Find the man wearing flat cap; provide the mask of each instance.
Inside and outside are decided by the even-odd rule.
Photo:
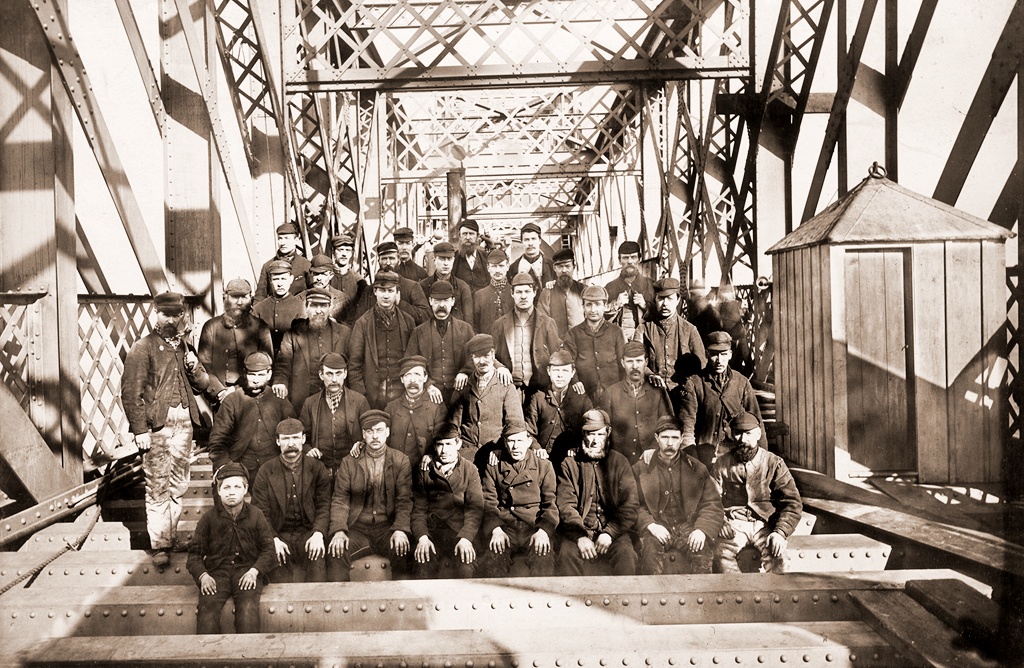
[[[334,276],[334,261],[326,255],[315,255],[312,260],[311,265],[307,272],[307,290],[314,289],[325,291],[331,296],[331,302],[329,316],[336,321],[341,322],[341,314],[348,309],[351,296],[331,286]],[[305,300],[305,291],[299,295]]]
[[[480,228],[478,223],[471,219],[463,219],[458,228],[459,242],[452,273],[468,284],[474,293],[490,284],[486,253],[480,247]]]
[[[564,348],[574,360],[577,376],[594,402],[599,404],[605,390],[624,378],[624,370],[619,362],[625,343],[624,331],[616,324],[606,319],[608,296],[606,289],[600,286],[588,286],[582,294],[584,322],[571,328],[562,340]]]
[[[213,485],[220,502],[198,520],[186,566],[199,587],[197,634],[220,634],[222,611],[228,599],[234,599],[234,625],[236,633],[260,633],[259,601],[268,575],[275,567],[275,549],[272,529],[262,511],[243,500],[249,489],[248,472],[243,465],[231,462],[214,472]]]
[[[509,282],[520,273],[529,274],[533,279],[538,292],[554,283],[557,275],[552,260],[544,254],[540,228],[536,223],[530,222],[521,227],[520,237],[524,248],[523,253],[510,263],[507,275]]]
[[[484,502],[484,515],[482,539],[489,547],[481,557],[480,572],[487,577],[507,577],[514,557],[524,557],[530,576],[550,576],[554,574],[555,559],[551,540],[559,520],[556,496],[556,483],[555,474],[550,462],[537,456],[525,422],[511,419],[505,426],[502,433],[504,444],[497,462],[488,464],[482,471],[481,479]]]
[[[318,373],[323,389],[307,398],[302,405],[299,417],[307,437],[307,456],[319,459],[327,469],[332,480],[342,459],[349,454],[361,437],[360,416],[371,409],[364,395],[344,386],[349,369],[345,356],[338,353],[328,353],[321,358],[318,365]]]
[[[625,379],[607,389],[597,406],[610,415],[612,430],[611,447],[625,456],[630,464],[634,464],[653,440],[655,424],[660,416],[672,414],[672,409],[664,390],[655,387],[645,378],[646,360],[643,345],[637,341],[630,341],[624,347],[620,362],[625,374]]]
[[[679,573],[711,573],[714,544],[724,520],[721,495],[704,465],[681,450],[681,424],[672,416],[664,416],[656,422],[655,433],[656,450],[651,457],[636,462],[633,467],[639,490],[640,508],[636,526],[640,539],[640,574],[659,575],[665,571],[666,556],[674,551]]]
[[[413,354],[402,359],[400,363],[400,378],[405,390],[402,396],[388,403],[385,410],[391,418],[389,447],[404,453],[408,457],[413,466],[418,466],[424,455],[431,452],[434,438],[434,432],[444,423],[448,410],[444,403],[432,401],[428,394],[428,386],[430,379],[428,372],[428,361],[425,357]]]
[[[416,263],[413,258],[415,251],[414,231],[406,226],[395,230],[393,237],[398,249],[398,262],[394,271],[404,278],[417,282],[421,281],[426,278],[428,274],[423,267]]]
[[[469,340],[466,347],[473,370],[468,375],[464,386],[456,392],[449,406],[449,420],[461,427],[462,455],[479,466],[485,457],[500,439],[505,425],[510,422],[523,422],[523,408],[518,391],[510,381],[508,371],[496,362],[494,338],[487,334],[477,334]]]
[[[353,327],[348,349],[349,369],[349,385],[358,392],[364,394],[372,407],[382,409],[391,401],[401,396],[404,390],[400,378],[401,359],[405,356],[412,333],[416,326],[412,317],[398,308],[399,292],[399,283],[402,279],[392,271],[381,271],[374,277],[373,290],[376,301],[374,307],[359,317]]]
[[[271,291],[269,296],[256,304],[252,309],[252,313],[267,324],[270,329],[274,355],[278,354],[284,333],[290,330],[295,321],[305,316],[304,300],[297,295],[290,292],[292,280],[290,263],[280,260],[274,260],[267,264]]]
[[[276,260],[288,262],[291,268],[292,282],[290,289],[291,294],[297,294],[306,288],[305,275],[310,266],[310,262],[299,250],[300,241],[298,227],[293,223],[286,223],[279,226],[276,231],[277,250],[274,257],[264,263],[257,281],[255,293],[255,301],[258,302],[266,298],[270,293],[269,264]]]
[[[143,456],[147,526],[155,564],[162,567],[170,563],[167,551],[173,548],[184,495],[188,490],[193,442],[193,424],[203,424],[194,393],[206,390],[209,385],[209,376],[195,353],[187,349],[185,338],[189,332],[182,294],[165,291],[154,298],[155,323],[151,332],[136,342],[127,354],[121,381],[121,403],[136,445]]]
[[[469,363],[466,345],[474,335],[473,329],[467,322],[453,317],[453,310],[456,302],[450,282],[438,281],[431,286],[429,299],[433,316],[431,320],[415,328],[412,333],[406,352],[410,356],[422,356],[426,359],[428,375],[440,391],[446,403],[453,395],[458,374]]]
[[[760,551],[762,572],[782,573],[787,542],[802,516],[802,501],[792,475],[783,459],[759,446],[761,427],[758,417],[742,411],[733,417],[729,424],[730,437],[727,442],[731,449],[717,459],[711,470],[711,477],[721,494],[725,512],[725,521],[720,532],[720,539],[715,554],[715,572],[735,573],[740,572],[735,555],[744,547],[752,544]]]
[[[210,375],[210,385],[207,390],[208,396],[218,402],[222,402],[227,394],[235,390],[241,383],[245,372],[244,361],[252,353],[258,351],[273,355],[273,345],[269,326],[262,320],[251,315],[252,298],[250,285],[246,280],[238,278],[228,282],[223,290],[224,313],[210,319],[203,325],[198,346],[199,359]]]
[[[526,274],[519,274],[512,281],[513,310],[495,322],[489,331],[496,344],[496,359],[511,371],[515,384],[524,394],[524,404],[534,392],[546,389],[549,384],[547,369],[550,355],[562,346],[554,320],[535,309],[535,286],[532,278]]]
[[[629,533],[636,521],[639,507],[636,483],[629,463],[624,456],[608,447],[611,428],[607,413],[599,409],[591,409],[583,415],[581,441],[573,456],[564,459],[559,468],[557,490],[561,540],[559,555],[561,575],[584,576],[584,562],[607,561],[615,575],[636,575],[637,558]]]
[[[635,241],[625,241],[618,247],[618,260],[621,268],[619,275],[605,286],[608,293],[609,307],[614,314],[613,319],[623,330],[627,339],[631,339],[635,330],[643,322],[647,310],[654,300],[654,290],[652,281],[640,272],[641,246]]]
[[[375,250],[378,262],[378,273],[386,273],[393,274],[397,279],[397,290],[399,298],[396,302],[397,308],[408,314],[414,321],[416,325],[426,322],[429,317],[429,306],[423,290],[418,282],[402,277],[395,272],[399,262],[397,245],[392,241],[386,241],[379,244]],[[377,300],[375,299],[376,293],[375,289],[366,293],[366,303],[363,308],[364,312],[372,309]],[[376,277],[372,287],[376,287]]]
[[[347,352],[350,333],[348,326],[338,323],[329,317],[331,294],[317,288],[310,288],[305,295],[306,318],[296,322],[283,338],[280,350],[274,362],[272,389],[276,395],[289,400],[296,412],[300,412],[306,398],[322,389],[323,385],[320,375],[320,361],[324,355],[331,352],[343,354]]]
[[[274,395],[269,386],[272,372],[272,362],[270,356],[262,352],[249,354],[245,361],[245,372],[242,391],[233,392],[226,397],[215,417],[209,439],[210,460],[215,469],[231,461],[243,464],[249,472],[249,482],[251,486],[260,467],[266,462],[276,458],[279,454],[275,429],[282,420],[295,417],[296,413],[291,403]]]
[[[571,249],[563,248],[556,252],[552,260],[556,277],[553,284],[541,290],[537,303],[538,311],[554,319],[560,337],[564,338],[569,329],[584,322],[583,302],[582,295],[587,286],[581,282],[574,279],[575,263],[575,254]]]
[[[513,305],[510,282],[507,276],[509,260],[505,251],[501,249],[493,249],[487,255],[487,269],[490,276],[490,283],[473,294],[473,315],[472,324],[476,332],[482,332],[489,331],[491,324],[512,310]]]
[[[385,411],[369,410],[361,418],[363,450],[359,458],[347,457],[342,460],[337,472],[331,509],[329,554],[339,560],[341,566],[336,581],[348,581],[351,562],[373,554],[389,558],[393,577],[406,573],[410,547],[412,499],[411,463],[404,454],[387,446],[390,430],[390,417]]]
[[[415,547],[414,554],[416,575],[420,578],[437,578],[443,564],[450,563],[455,578],[473,578],[476,571],[478,546],[477,537],[483,516],[483,498],[479,471],[471,462],[460,455],[461,442],[459,426],[450,423],[439,424],[430,449],[431,461],[427,469],[415,464],[413,475],[413,494],[414,500],[411,523]]]
[[[722,330],[708,334],[707,363],[700,373],[689,378],[684,387],[679,417],[683,427],[683,444],[709,469],[715,460],[729,448],[724,443],[727,437],[727,426],[731,419],[742,412],[752,414],[758,421],[761,435],[760,447],[767,447],[757,399],[748,379],[729,365],[732,355],[732,340],[730,335]]]
[[[700,372],[707,362],[705,350],[699,332],[679,312],[679,280],[669,277],[655,281],[655,307],[651,319],[641,324],[632,337],[644,344],[651,383],[667,391],[673,406],[674,412],[678,412],[682,402],[683,387],[688,378]]]
[[[343,293],[345,297],[345,305],[337,317],[338,322],[342,322],[350,327],[362,313],[370,292],[368,283],[358,272],[352,263],[354,252],[354,238],[347,234],[340,234],[330,239],[330,245],[333,262],[333,277],[331,281],[331,287]]]
[[[588,395],[576,392],[570,386],[575,373],[572,357],[564,350],[558,350],[551,355],[547,371],[551,382],[547,390],[537,392],[532,395],[524,412],[529,431],[536,439],[541,450],[538,454],[549,459],[557,471],[568,450],[575,447],[585,413],[594,407]]]
[[[455,256],[455,248],[450,242],[442,241],[434,246],[434,273],[418,282],[425,294],[430,295],[432,286],[438,283],[448,283],[451,287],[451,291],[454,297],[454,304],[450,311],[452,317],[470,323],[473,312],[473,291],[466,282],[452,274]]]
[[[323,582],[327,580],[326,554],[326,539],[330,515],[332,481],[329,473],[320,461],[304,456],[305,436],[302,422],[289,417],[278,424],[275,431],[279,455],[265,463],[256,475],[252,490],[252,504],[263,512],[273,530],[277,567],[269,575],[271,582]]]

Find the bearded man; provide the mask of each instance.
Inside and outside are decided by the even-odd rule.
[[[553,256],[553,264],[556,277],[552,286],[544,288],[539,295],[537,303],[538,311],[552,318],[556,325],[559,336],[564,338],[569,329],[583,323],[585,318],[583,307],[583,293],[587,286],[573,277],[576,266],[574,252],[570,249],[561,249]]]
[[[245,359],[252,353],[258,351],[273,355],[273,344],[269,326],[260,319],[252,316],[251,311],[252,301],[251,288],[247,280],[239,279],[230,280],[223,290],[224,313],[207,321],[202,328],[198,348],[199,359],[210,375],[210,385],[207,392],[215,401],[222,402],[227,394],[237,388],[243,379]]]
[[[480,228],[478,223],[471,219],[464,219],[459,226],[459,249],[456,256],[452,272],[455,276],[467,283],[474,292],[486,287],[490,282],[486,254],[480,247]]]

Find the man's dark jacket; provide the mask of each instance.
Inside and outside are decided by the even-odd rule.
[[[224,315],[214,317],[205,323],[202,329],[197,354],[210,376],[209,394],[215,396],[226,387],[225,377],[227,370],[229,349],[237,349],[237,367],[240,383],[245,374],[244,361],[249,354],[260,351],[273,357],[274,351],[270,328],[263,320],[250,313],[245,316],[246,321],[243,327],[229,328],[224,325]]]
[[[184,364],[185,346],[182,341],[175,350],[157,333],[150,333],[138,341],[129,351],[124,363],[121,394],[122,405],[132,434],[141,434],[161,429],[165,424],[169,408],[180,401],[177,383],[178,373],[192,389],[186,391],[188,407],[193,424],[202,424],[199,408],[193,393],[205,391],[209,385],[209,376],[200,361],[191,373],[187,372]]]
[[[300,412],[305,399],[322,388],[322,382],[319,377],[321,351],[317,344],[318,336],[309,326],[308,321],[304,319],[297,322],[291,331],[287,332],[283,338],[280,350],[274,361],[272,385],[283,384],[288,388],[288,398],[296,412]],[[350,329],[346,326],[329,320],[324,335],[325,344],[323,353],[332,352],[347,354]]]
[[[695,458],[680,452],[680,457],[672,468],[680,477],[680,485],[683,496],[683,508],[686,518],[686,523],[702,531],[709,539],[716,540],[724,520],[724,510],[721,496],[706,467]],[[659,524],[671,530],[663,515],[668,503],[667,490],[661,489],[657,467],[660,466],[656,452],[648,464],[638,460],[632,467],[638,483],[640,509],[636,525],[637,531],[642,531],[652,524]]]
[[[429,536],[428,519],[432,515],[442,520],[460,538],[474,542],[482,521],[484,504],[479,472],[473,464],[460,455],[457,463],[450,476],[446,478],[437,472],[432,464],[425,472],[417,464],[413,482],[414,502],[411,519],[413,542],[425,535]]]
[[[331,536],[340,531],[348,532],[356,522],[370,498],[370,481],[362,462],[349,456],[343,459],[336,474],[334,494],[332,499],[329,531]],[[403,453],[387,448],[385,454],[384,471],[383,475],[386,500],[387,519],[390,523],[390,531],[402,530],[407,534],[411,534],[412,489],[410,461]],[[370,456],[364,453],[360,458]]]
[[[186,567],[198,586],[202,574],[224,569],[235,572],[255,568],[265,583],[269,573],[277,566],[273,531],[261,510],[243,501],[243,507],[237,519],[232,519],[226,509],[219,503],[200,517],[192,541]],[[241,549],[237,554],[232,550],[233,539],[236,534]],[[228,561],[234,559],[235,564],[229,566]]]
[[[569,539],[577,539],[583,536],[596,540],[596,535],[585,527],[584,521],[596,499],[596,476],[590,460],[580,448],[575,457],[568,457],[561,462],[557,490],[557,501],[561,523],[559,528]],[[613,540],[631,530],[636,522],[639,508],[636,480],[625,456],[608,449],[604,457],[597,464],[603,471],[609,488],[602,490],[606,498],[605,510],[607,523],[602,532],[608,534]]]
[[[276,429],[279,422],[287,418],[295,418],[296,414],[290,402],[276,397],[268,385],[257,398],[240,389],[229,394],[222,403],[214,419],[209,439],[209,454],[214,470],[231,461],[238,462],[257,436],[270,452],[276,449]]]
[[[329,524],[331,504],[331,478],[327,470],[320,461],[303,455],[298,464],[303,487],[299,501],[303,527],[314,532],[319,532],[326,538]],[[252,504],[263,512],[271,527],[275,537],[279,537],[279,532],[285,526],[287,503],[285,465],[279,457],[265,463],[258,471],[252,489]]]

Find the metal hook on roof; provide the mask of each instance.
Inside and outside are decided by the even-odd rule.
[[[869,169],[869,177],[874,178],[885,178],[887,175],[887,170],[876,161],[875,161]]]

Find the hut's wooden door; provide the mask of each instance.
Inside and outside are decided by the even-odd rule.
[[[908,333],[911,311],[909,281],[909,252],[898,249],[849,251],[845,252],[845,299],[847,347],[848,438],[852,475],[874,472],[911,472],[917,469],[916,441],[911,436],[913,391],[907,378],[912,378],[912,355],[908,341],[912,340]]]

